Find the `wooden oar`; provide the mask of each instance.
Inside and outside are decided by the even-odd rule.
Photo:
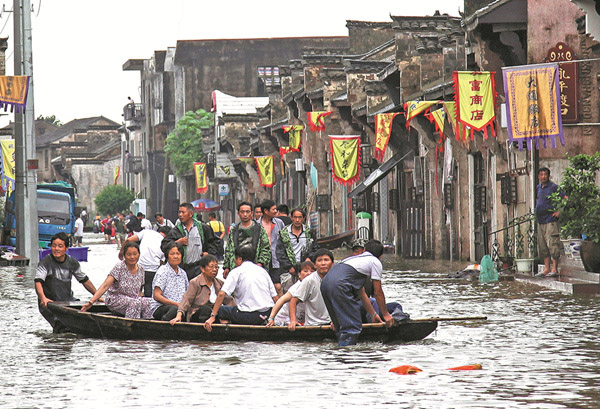
[[[429,321],[460,321],[481,320],[487,320],[487,316],[473,316],[471,317],[435,317],[427,318],[411,319],[410,321],[414,322]]]

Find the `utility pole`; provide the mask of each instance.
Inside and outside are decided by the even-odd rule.
[[[14,34],[15,39],[14,44],[14,70],[16,76],[30,76],[29,88],[26,107],[25,111],[15,113],[15,154],[17,241],[17,252],[30,259],[30,265],[37,265],[39,260],[38,241],[37,182],[37,168],[35,160],[34,111],[34,90],[32,52],[31,7],[30,0],[13,0]]]

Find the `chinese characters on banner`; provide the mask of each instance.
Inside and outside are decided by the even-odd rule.
[[[196,183],[197,193],[207,193],[208,189],[206,170],[206,163],[194,163],[194,168]]]
[[[302,132],[304,129],[304,125],[291,125],[289,126],[282,126],[284,133],[289,133],[289,146],[287,152],[296,152],[300,150],[301,144],[301,140]]]
[[[541,138],[545,147],[548,137],[552,142],[552,146],[556,148],[556,137],[560,138],[562,145],[564,145],[560,104],[559,69],[557,63],[503,68],[504,86],[506,98],[507,125],[508,135],[511,142],[517,141],[521,150],[525,141],[529,150],[534,142],[539,149],[539,142]]]
[[[579,119],[578,116],[578,79],[577,74],[578,72],[576,63],[560,63],[558,68],[559,72],[559,82],[562,122],[565,123],[577,123]],[[571,61],[575,59],[575,55],[573,49],[569,47],[563,42],[559,42],[556,46],[550,49],[547,54],[546,60],[549,62],[556,62]]]
[[[0,108],[2,108],[6,111],[9,105],[12,113],[14,107],[16,107],[18,112],[24,111],[26,106],[27,96],[29,85],[29,76],[0,76]]]
[[[395,116],[400,113],[386,113],[384,114],[379,114],[375,115],[375,121],[376,139],[374,155],[375,159],[379,161],[382,161],[386,150],[391,133],[393,121]]]
[[[406,119],[406,128],[409,129],[410,125],[410,121],[415,117],[421,113],[427,113],[430,108],[434,105],[439,103],[442,101],[409,101],[404,104],[404,108]]]
[[[360,163],[360,135],[349,136],[339,135],[330,135],[330,143],[332,170],[332,176],[335,181],[344,185],[348,185],[352,183],[359,177]]]
[[[15,143],[14,139],[8,139],[0,141],[1,151],[1,186],[3,191],[9,193],[13,191],[15,187]]]
[[[266,187],[272,187],[275,183],[275,179],[274,156],[262,156],[260,157],[255,157],[255,160],[261,186]]]
[[[494,76],[496,72],[470,72],[454,71],[454,77],[455,99],[457,106],[457,121],[465,126],[470,127],[470,136],[473,140],[473,131],[483,131],[484,135],[484,139],[488,139],[488,127],[491,128],[492,135],[495,136],[494,119],[495,121],[495,101],[496,97]],[[466,129],[463,126],[460,138],[466,139]]]
[[[324,117],[331,115],[334,112],[330,111],[314,111],[312,112],[307,112],[307,115],[310,127],[312,132],[320,131],[324,131],[326,128],[324,122]]]

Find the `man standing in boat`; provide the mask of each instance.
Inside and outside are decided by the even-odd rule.
[[[174,228],[172,228],[162,242],[161,248],[165,253],[165,250],[170,243],[175,242],[183,246],[184,250],[184,258],[181,267],[187,274],[189,280],[193,279],[201,273],[200,266],[200,260],[204,255],[211,254],[217,256],[216,241],[215,235],[210,227],[194,219],[194,207],[189,203],[182,203],[179,207],[178,213],[179,221]]]
[[[334,265],[323,279],[321,285],[321,292],[328,311],[334,325],[340,346],[355,345],[362,330],[361,303],[371,316],[373,322],[382,322],[382,317],[387,327],[391,327],[395,320],[387,310],[385,296],[381,285],[382,273],[382,266],[380,258],[383,254],[383,244],[376,240],[371,240],[365,246],[365,252],[355,256],[351,256]],[[368,277],[372,279],[375,298],[382,314],[381,318],[374,310],[364,289],[365,282]]]
[[[51,325],[54,333],[66,332],[66,328],[58,319],[47,307],[49,303],[56,301],[74,301],[71,285],[73,275],[84,287],[93,296],[96,292],[96,288],[85,274],[81,271],[80,264],[77,260],[66,254],[68,248],[69,238],[66,233],[61,232],[54,235],[51,239],[51,253],[42,259],[37,267],[34,281],[35,283],[35,290],[38,296],[39,310],[42,315]]]
[[[240,202],[237,208],[240,221],[231,228],[228,237],[224,256],[223,273],[224,278],[227,278],[229,271],[235,267],[234,256],[236,249],[249,244],[256,252],[254,261],[257,265],[267,269],[271,260],[271,249],[267,234],[260,224],[253,219],[252,212],[252,205],[247,202]]]
[[[267,234],[271,249],[271,262],[270,266],[264,266],[268,272],[272,280],[279,295],[281,296],[282,294],[280,279],[281,271],[279,261],[277,257],[277,252],[279,232],[285,227],[283,221],[276,217],[277,213],[277,206],[272,200],[266,199],[261,205],[263,215],[258,222],[263,227]]]

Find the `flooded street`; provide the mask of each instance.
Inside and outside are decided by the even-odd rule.
[[[597,298],[565,295],[518,282],[484,284],[444,278],[447,273],[463,268],[467,263],[404,261],[391,255],[384,258],[384,288],[389,302],[397,299],[412,318],[486,315],[489,321],[459,322],[440,322],[438,330],[422,341],[397,345],[370,343],[339,349],[335,343],[268,343],[238,342],[216,343],[161,341],[119,341],[82,338],[70,334],[53,335],[50,327],[37,310],[32,269],[5,267],[0,270],[0,368],[1,407],[12,408],[182,407],[305,408],[370,407],[417,408],[600,408],[600,311]],[[115,245],[91,244],[88,262],[81,266],[97,287],[117,260]],[[400,365],[415,365],[424,371],[412,377],[388,373],[389,369]],[[445,368],[477,363],[483,364],[480,371],[452,372]],[[90,297],[80,284],[73,283],[75,295],[86,301]],[[85,234],[84,243],[99,240],[99,236]]]

